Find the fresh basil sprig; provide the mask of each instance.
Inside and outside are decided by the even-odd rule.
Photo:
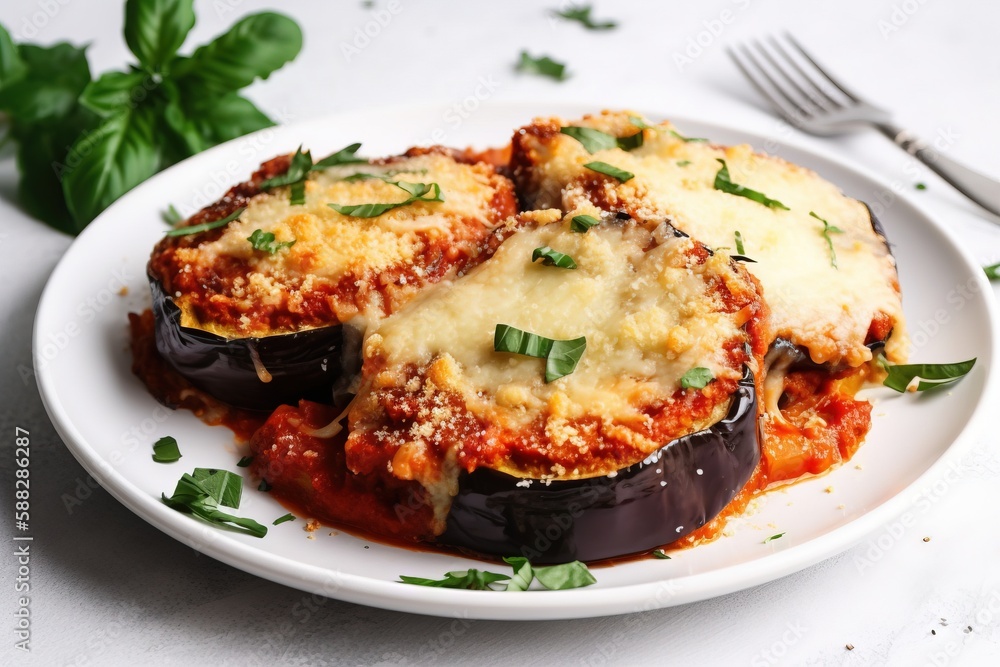
[[[166,436],[157,440],[153,445],[153,453],[152,457],[155,462],[164,463],[169,463],[177,461],[182,457],[176,439],[170,436]]]
[[[296,240],[281,242],[276,242],[274,233],[268,232],[264,232],[260,229],[256,229],[247,239],[251,244],[254,250],[262,251],[273,255],[283,248],[289,248],[295,244]]]
[[[592,7],[589,5],[572,5],[563,10],[554,12],[555,15],[568,21],[572,21],[577,22],[587,30],[600,31],[614,29],[618,24],[614,21],[596,21],[591,17]]]
[[[18,144],[19,200],[29,214],[64,232],[74,234],[127,191],[164,168],[211,146],[272,125],[272,121],[238,91],[258,79],[264,79],[296,57],[302,46],[302,32],[292,19],[270,11],[246,16],[221,35],[187,55],[178,54],[195,22],[194,0],[126,0],[124,38],[137,61],[126,70],[106,72],[93,80],[84,48],[61,43],[50,46],[14,43],[5,29],[0,26],[0,110],[10,118],[10,135]]]
[[[743,197],[759,203],[771,208],[789,210],[784,204],[777,200],[769,198],[762,193],[732,182],[725,159],[716,159],[722,165],[715,177],[714,184],[715,189],[729,194]]]
[[[561,127],[560,132],[577,140],[591,154],[603,150],[618,148],[627,151],[643,146],[643,135],[642,131],[620,138],[610,134],[593,128],[573,126]]]
[[[567,269],[576,269],[577,265],[574,259],[570,256],[559,252],[547,246],[543,246],[534,249],[532,255],[532,263],[540,259],[544,265],[557,267]]]
[[[883,354],[878,354],[877,363],[888,373],[883,385],[901,393],[908,391],[924,391],[941,387],[958,381],[970,372],[976,363],[977,358],[955,363],[933,364],[894,364],[888,361]],[[914,389],[910,388],[915,379],[919,380]]]
[[[566,71],[566,65],[547,56],[533,57],[526,51],[521,51],[520,55],[520,59],[516,67],[518,71],[547,77],[558,81],[562,81],[568,78]]]
[[[339,213],[360,218],[370,218],[377,217],[390,210],[418,202],[444,202],[438,183],[412,183],[404,181],[391,181],[384,181],[409,193],[410,197],[402,202],[384,203],[374,203],[354,205],[342,205],[333,203],[327,204]]]
[[[600,225],[600,220],[590,215],[577,215],[572,218],[570,225],[571,231],[579,233],[585,233],[592,227]]]
[[[573,372],[586,349],[586,337],[567,340],[556,340],[528,332],[506,324],[497,324],[495,328],[494,343],[494,350],[538,358],[546,359],[545,383],[552,382]]]
[[[818,215],[814,212],[810,210],[809,215],[822,222],[823,226],[821,233],[828,245],[831,264],[833,268],[838,268],[836,252],[830,234],[835,233],[844,233],[844,230],[828,223],[828,221]]]
[[[506,574],[474,569],[448,572],[442,579],[431,579],[400,575],[400,583],[433,587],[493,591],[518,592],[527,590],[536,579],[542,587],[549,590],[565,590],[579,588],[595,584],[596,580],[585,564],[579,561],[550,566],[533,566],[525,557],[505,557],[503,561],[513,568],[513,574]],[[507,581],[503,589],[494,588],[494,584],[500,585]]]
[[[245,210],[245,206],[238,209],[229,215],[221,219],[196,225],[176,228],[170,230],[166,232],[166,236],[183,236],[203,232],[222,227],[239,218]]]
[[[231,515],[218,509],[220,504],[237,510],[241,501],[242,478],[230,472],[212,469],[196,468],[192,474],[185,473],[178,482],[171,497],[161,494],[162,502],[174,510],[196,516],[212,524],[223,526],[260,538],[266,536],[267,528],[252,519]]]
[[[347,164],[365,163],[367,161],[354,155],[360,149],[361,143],[354,143],[314,164],[311,151],[303,151],[301,145],[293,155],[286,172],[261,182],[260,187],[263,190],[290,185],[290,205],[305,205],[305,182],[309,173]]]
[[[714,378],[712,371],[705,367],[696,367],[689,370],[683,374],[680,380],[680,384],[683,389],[695,388],[696,389],[701,389],[707,386]]]
[[[602,161],[594,161],[582,165],[588,169],[612,177],[623,183],[628,181],[634,178],[634,174],[625,170],[620,169]]]

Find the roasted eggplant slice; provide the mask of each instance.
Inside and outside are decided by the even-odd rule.
[[[157,244],[148,266],[156,317],[157,349],[177,371],[214,397],[237,407],[267,409],[324,391],[351,372],[358,350],[345,326],[363,329],[363,325],[393,312],[427,286],[472,267],[484,258],[494,231],[517,210],[512,184],[489,164],[466,162],[445,149],[420,149],[400,157],[314,169],[298,184],[269,186],[290,167],[302,169],[303,154],[266,163],[253,179],[232,189],[220,202],[202,211]],[[222,227],[207,223],[234,217]]]

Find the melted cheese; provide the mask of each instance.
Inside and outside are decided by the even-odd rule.
[[[872,359],[865,341],[872,318],[883,312],[895,323],[886,351],[891,360],[904,361],[908,350],[895,263],[882,240],[873,231],[867,209],[813,172],[773,157],[757,154],[748,146],[722,147],[700,142],[686,142],[669,132],[674,127],[666,123],[644,132],[644,146],[629,152],[617,148],[589,154],[578,141],[562,134],[521,134],[517,141],[530,163],[528,198],[538,206],[559,206],[569,210],[589,201],[613,210],[624,208],[641,219],[671,219],[675,225],[711,247],[735,247],[734,233],[741,232],[746,254],[757,262],[746,266],[762,283],[764,297],[771,309],[774,333],[808,349],[813,362],[860,365]],[[557,118],[539,122],[548,128],[571,125],[592,127],[621,137],[637,132],[626,113],[607,113],[570,123]],[[713,189],[714,179],[721,166],[717,159],[726,160],[732,181],[784,203],[790,210],[774,210],[752,200]],[[595,186],[595,173],[582,166],[588,161],[603,161],[636,174],[624,184],[608,177]],[[809,213],[813,211],[843,232],[829,234],[837,260],[834,267],[823,224]]]
[[[506,240],[492,258],[459,280],[432,288],[402,311],[382,321],[366,341],[365,358],[384,358],[387,368],[379,382],[387,385],[398,381],[394,374],[408,365],[432,369],[428,376],[436,386],[460,393],[468,409],[491,421],[513,427],[547,414],[549,437],[558,442],[573,439],[564,422],[585,415],[598,415],[608,422],[626,422],[645,419],[638,408],[678,391],[682,374],[697,366],[708,367],[715,377],[738,379],[742,374],[727,357],[725,343],[743,336],[744,315],[725,313],[711,286],[720,275],[736,276],[722,252],[699,264],[685,253],[694,245],[689,239],[670,236],[651,250],[652,234],[641,227],[600,226],[584,234],[569,231],[569,217],[562,222],[519,233]],[[553,339],[586,338],[587,348],[574,372],[551,383],[544,383],[544,360],[494,351],[494,331],[498,322]],[[546,245],[573,257],[579,268],[571,270],[531,262],[532,250]],[[652,452],[663,443],[650,441],[641,445]]]
[[[290,204],[288,187],[279,187],[254,197],[238,220],[230,223],[216,240],[195,247],[177,249],[177,261],[205,268],[236,260],[249,268],[235,280],[226,298],[235,302],[237,308],[247,310],[263,307],[295,309],[304,294],[320,283],[335,284],[345,276],[356,276],[359,289],[385,269],[411,263],[429,243],[441,242],[457,246],[457,239],[483,239],[490,228],[501,221],[491,207],[498,185],[496,173],[484,164],[466,165],[440,153],[396,159],[385,165],[352,164],[312,173],[306,183],[304,206]],[[373,218],[358,218],[340,214],[328,205],[332,203],[343,205],[402,202],[410,196],[407,192],[381,179],[343,180],[348,176],[361,172],[385,176],[391,180],[439,184],[444,202],[417,202],[399,207]],[[185,305],[184,294],[174,300],[182,311],[182,324],[232,336],[271,332],[234,331],[211,322],[199,322]],[[255,250],[247,239],[257,229],[274,234],[276,242],[295,242],[273,254]],[[466,253],[475,255],[477,247],[465,248]],[[462,228],[471,225],[480,228],[471,232]]]

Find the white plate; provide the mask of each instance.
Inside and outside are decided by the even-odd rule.
[[[485,566],[480,562],[448,555],[404,550],[320,529],[310,541],[301,520],[270,527],[271,521],[287,512],[272,498],[248,487],[239,513],[269,525],[268,536],[258,539],[213,528],[163,506],[160,492],[170,493],[181,474],[197,467],[236,468],[241,451],[226,428],[205,426],[186,411],[172,412],[158,405],[131,372],[125,314],[149,307],[145,264],[152,247],[165,230],[158,214],[173,202],[185,213],[217,199],[230,185],[246,178],[261,161],[304,144],[318,156],[361,140],[367,155],[394,154],[440,133],[450,145],[484,147],[506,143],[512,130],[538,115],[554,113],[573,118],[598,108],[521,105],[484,107],[457,129],[443,122],[439,108],[400,108],[350,113],[261,132],[209,150],[149,180],[114,205],[80,235],[54,271],[42,297],[35,321],[34,356],[41,395],[57,430],[80,463],[119,501],[161,531],[223,562],[283,584],[358,603],[418,613],[493,619],[549,619],[608,615],[697,601],[782,577],[845,550],[899,514],[957,460],[998,385],[994,346],[997,323],[990,290],[981,270],[934,221],[900,196],[880,215],[898,258],[907,319],[916,345],[914,360],[943,361],[979,357],[974,372],[949,391],[936,396],[895,395],[881,388],[867,393],[875,400],[873,428],[865,444],[849,464],[825,476],[767,495],[754,514],[731,521],[733,533],[711,544],[674,554],[673,560],[644,560],[595,569],[598,584],[584,589],[519,595],[410,586],[394,582],[399,574],[437,577],[450,570]],[[794,146],[733,129],[673,118],[689,136],[707,136],[720,144],[745,142],[814,169],[855,197],[872,201],[890,189],[862,170]],[[151,461],[151,443],[165,434],[177,437],[184,457],[166,466]],[[781,531],[785,537],[765,544],[763,539]]]

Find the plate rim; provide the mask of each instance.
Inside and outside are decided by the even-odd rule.
[[[77,430],[63,406],[50,369],[40,357],[42,321],[75,248],[107,219],[112,220],[122,202],[140,197],[195,161],[208,161],[233,149],[238,143],[270,131],[286,136],[306,133],[311,126],[331,126],[353,116],[418,113],[441,108],[433,104],[382,106],[342,111],[262,130],[214,147],[164,170],[132,190],[105,211],[70,245],[49,276],[35,312],[32,335],[32,358],[40,397],[57,433],[78,462],[120,503],[161,532],[231,566],[281,584],[359,604],[414,613],[453,617],[460,608],[467,618],[517,620],[581,618],[633,612],[704,600],[756,586],[793,574],[850,548],[905,511],[916,491],[939,477],[970,445],[985,419],[987,406],[1000,387],[1000,363],[996,358],[1000,315],[985,274],[973,270],[990,327],[987,350],[990,361],[978,400],[966,422],[934,462],[896,494],[850,521],[816,537],[762,557],[700,573],[604,588],[552,591],[531,598],[528,606],[520,596],[498,596],[491,592],[414,587],[291,560],[219,531],[218,538],[191,545],[190,519],[173,512],[143,492],[96,451]],[[803,142],[794,133],[779,139],[726,123],[656,112],[646,114],[684,124],[712,127],[741,137],[757,149],[766,143],[793,150],[846,170],[881,188],[892,189],[885,179],[861,165]],[[597,113],[603,107],[579,102],[525,101],[494,102],[483,107],[512,116],[523,114],[525,123],[541,115],[568,116]],[[910,193],[891,191],[944,239],[969,270],[979,265],[937,217],[913,201]],[[649,598],[651,590],[669,588],[667,600],[655,599],[654,606],[635,604]],[[275,155],[281,151],[282,139],[274,148]],[[332,580],[333,591],[325,586]]]

